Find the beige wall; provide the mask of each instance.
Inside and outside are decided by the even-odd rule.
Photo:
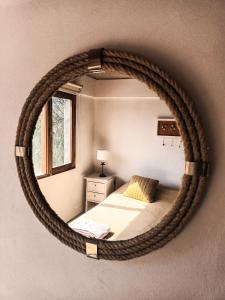
[[[67,222],[83,211],[85,198],[85,187],[84,176],[93,170],[93,147],[94,139],[93,141],[94,133],[94,103],[91,97],[81,95],[77,95],[76,132],[76,168],[69,171],[38,180],[40,188],[46,199],[54,211],[66,222]]]
[[[224,180],[225,176],[225,137],[224,133],[225,121],[224,83],[225,75],[224,45],[225,25],[225,2],[219,0],[159,1],[132,0],[110,1],[54,1],[50,0],[44,1],[2,0],[0,4],[0,30],[1,34],[0,77],[1,92],[0,111],[0,133],[1,137],[0,162],[0,298],[4,300],[76,299],[81,300],[123,299],[182,300],[223,300],[225,293],[225,220],[224,216],[225,206],[224,196],[225,192]],[[36,82],[51,68],[66,57],[94,47],[112,47],[139,52],[164,68],[184,87],[195,101],[201,114],[207,133],[211,150],[211,174],[208,191],[201,207],[183,231],[172,241],[164,247],[146,256],[125,262],[99,261],[87,258],[62,244],[46,230],[34,216],[25,199],[18,180],[14,158],[14,142],[17,123],[24,100]]]

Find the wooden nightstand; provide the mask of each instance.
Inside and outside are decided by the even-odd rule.
[[[86,194],[85,211],[87,211],[89,207],[90,209],[90,203],[93,206],[99,203],[105,199],[109,194],[113,192],[114,186],[114,176],[100,177],[99,178],[99,174],[95,173],[89,175],[85,177],[86,181]]]

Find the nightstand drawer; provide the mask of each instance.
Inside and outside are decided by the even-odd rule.
[[[100,202],[104,200],[105,198],[105,194],[101,194],[92,192],[87,192],[87,201]]]
[[[106,199],[107,196],[112,193],[113,189],[114,180],[114,176],[112,176],[100,177],[98,173],[94,173],[87,176],[85,177],[86,181],[86,193],[85,210],[86,212],[89,208],[89,203],[93,205],[96,205]]]
[[[89,181],[87,183],[87,191],[89,192],[104,193],[105,193],[106,187],[106,185],[102,183]]]

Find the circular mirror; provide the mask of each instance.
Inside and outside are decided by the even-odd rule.
[[[206,180],[208,161],[208,153],[204,133],[197,113],[191,101],[172,79],[157,67],[146,60],[128,53],[102,49],[72,57],[62,62],[47,74],[36,86],[25,103],[18,126],[16,142],[16,159],[21,183],[27,199],[36,215],[49,231],[66,244],[90,257],[122,260],[139,256],[161,247],[175,236],[182,228],[199,202]]]

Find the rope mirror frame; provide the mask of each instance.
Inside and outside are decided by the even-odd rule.
[[[22,188],[29,204],[35,215],[50,232],[62,242],[79,252],[98,259],[117,260],[126,260],[141,256],[162,247],[177,235],[188,221],[202,199],[208,176],[208,148],[203,128],[200,119],[193,102],[178,85],[178,84],[156,65],[141,56],[123,51],[104,49],[95,49],[66,59],[51,70],[38,82],[28,97],[23,107],[18,124],[15,145],[15,154],[18,173]],[[180,190],[172,208],[155,227],[144,233],[128,240],[110,241],[87,238],[72,230],[50,207],[40,189],[34,173],[31,152],[31,143],[36,122],[43,106],[60,86],[73,79],[91,72],[97,72],[101,70],[116,71],[127,75],[144,83],[152,90],[158,94],[161,99],[165,101],[176,120],[183,140],[185,159],[185,169]]]

